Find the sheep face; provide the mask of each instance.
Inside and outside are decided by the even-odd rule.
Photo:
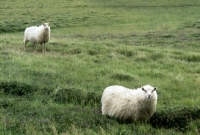
[[[50,23],[43,23],[44,29],[47,30],[50,28]]]
[[[145,93],[146,98],[152,98],[154,91],[156,91],[157,88],[155,87],[149,86],[151,85],[145,85],[147,86],[143,86],[142,89]]]

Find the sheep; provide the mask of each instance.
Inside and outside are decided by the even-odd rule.
[[[50,39],[50,23],[43,23],[42,25],[38,27],[36,26],[32,26],[25,29],[24,36],[24,49],[26,52],[26,46],[27,42],[29,42],[33,43],[36,49],[37,49],[36,44],[41,44],[42,46],[42,52],[46,52],[46,48],[45,43],[47,43]]]
[[[102,105],[102,115],[107,115],[107,116],[116,118],[120,120],[133,122],[142,121],[148,120],[154,113],[156,111],[157,99],[156,87],[153,87],[149,85],[146,85],[142,87],[135,90],[134,90],[117,85],[112,85],[114,86],[110,86],[105,89],[102,95],[101,101]]]

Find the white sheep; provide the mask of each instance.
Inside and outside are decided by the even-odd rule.
[[[129,89],[122,86],[114,85],[115,86],[110,86],[105,89],[102,95],[101,101],[102,105],[102,115],[106,115],[122,120],[130,120],[133,122],[139,121],[143,121],[150,118],[154,113],[156,110],[157,98],[156,87],[153,87],[149,85],[144,86],[135,90]]]
[[[38,27],[39,26],[32,26],[25,29],[24,36],[24,50],[26,50],[26,46],[27,42],[29,42],[33,43],[36,49],[37,49],[36,44],[41,44],[42,46],[42,51],[45,52],[46,50],[45,42],[46,44],[50,39],[50,23],[43,23],[42,25]]]

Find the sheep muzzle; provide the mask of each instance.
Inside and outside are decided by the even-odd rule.
[[[147,98],[151,98],[151,95],[147,94]]]

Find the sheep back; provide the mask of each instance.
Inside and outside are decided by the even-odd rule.
[[[31,26],[33,27],[29,27],[25,29],[24,36],[24,43],[31,42],[35,44],[37,44],[37,35],[38,37],[37,31],[37,27],[35,26]]]
[[[157,99],[157,95],[155,90],[153,93],[152,98],[148,99],[147,97],[146,99],[145,92],[140,88],[139,88],[135,90],[129,89],[122,86],[118,86],[116,85],[114,86],[110,86],[105,89],[102,95],[101,101],[102,105],[102,115],[108,115],[108,116],[117,118],[122,120],[141,121],[142,121],[151,117],[155,111],[156,109]]]

